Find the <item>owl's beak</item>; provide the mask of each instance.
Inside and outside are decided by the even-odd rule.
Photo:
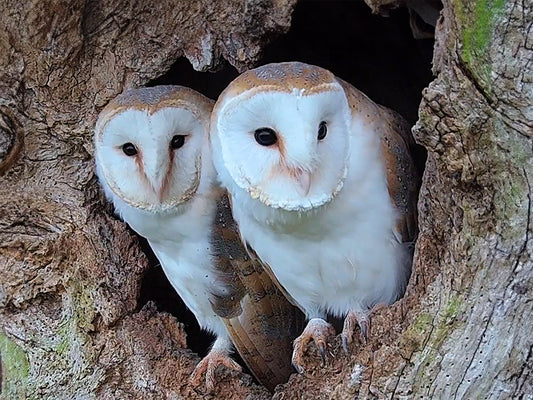
[[[307,171],[303,170],[297,170],[296,175],[296,179],[303,195],[306,196],[309,192],[311,184],[311,175],[312,174]]]
[[[162,201],[165,195],[167,183],[168,167],[163,161],[159,163],[151,163],[151,165],[145,165],[145,172],[148,179],[150,185],[154,193],[157,197],[159,201]]]
[[[164,195],[165,188],[164,179],[164,174],[161,173],[153,179],[152,178],[151,183],[152,189],[161,202]]]

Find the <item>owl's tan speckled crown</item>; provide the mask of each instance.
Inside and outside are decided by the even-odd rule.
[[[268,64],[248,71],[242,74],[231,83],[222,94],[221,97],[233,97],[252,89],[262,88],[264,90],[273,90],[290,92],[294,90],[302,90],[306,93],[317,93],[328,89],[332,83],[337,83],[335,76],[329,71],[320,67],[298,62],[285,62],[279,63]]]
[[[135,88],[128,89],[109,102],[100,113],[95,129],[97,133],[98,140],[102,140],[101,135],[106,124],[112,117],[121,112],[128,109],[132,109],[143,110],[152,114],[163,108],[170,107],[182,108],[190,110],[194,115],[200,118],[204,115],[210,115],[214,104],[214,101],[191,89],[186,87],[175,85],[161,85],[163,86]]]

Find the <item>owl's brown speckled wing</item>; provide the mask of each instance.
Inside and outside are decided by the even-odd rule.
[[[343,87],[347,97],[354,118],[362,118],[365,124],[369,125],[380,136],[382,153],[385,164],[387,184],[390,198],[399,215],[396,226],[401,242],[413,242],[417,235],[417,201],[420,184],[420,175],[416,168],[413,158],[414,141],[411,135],[409,124],[397,113],[374,103],[368,97],[348,83],[337,78]]]
[[[223,317],[236,349],[256,378],[271,391],[278,384],[286,382],[293,371],[291,362],[292,342],[298,336],[305,325],[305,319],[303,313],[288,301],[256,257],[250,256],[242,244],[236,223],[233,221],[228,197],[225,193],[217,203],[217,216],[213,234],[213,245],[218,268],[232,289],[230,295],[222,297],[212,297],[212,305],[216,313]]]

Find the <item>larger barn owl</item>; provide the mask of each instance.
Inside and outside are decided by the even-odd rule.
[[[192,382],[199,385],[204,372],[208,389],[212,390],[215,383],[214,372],[219,364],[238,370],[239,366],[229,356],[232,340],[255,376],[270,389],[287,379],[290,373],[290,360],[291,338],[297,335],[299,312],[287,302],[270,279],[244,251],[221,192],[214,184],[215,171],[212,164],[208,140],[209,119],[213,104],[211,100],[190,89],[178,86],[161,86],[152,88],[130,89],[111,101],[100,114],[95,129],[95,154],[97,174],[108,198],[112,201],[119,216],[148,241],[170,282],[197,319],[201,327],[215,334],[216,339],[210,352],[198,365],[192,375]]]
[[[303,371],[302,355],[308,343],[314,341],[323,355],[326,339],[335,332],[326,320],[327,314],[345,318],[341,337],[345,349],[352,340],[357,322],[366,339],[369,310],[379,304],[390,304],[402,295],[410,274],[411,254],[409,243],[414,240],[416,228],[416,205],[418,178],[409,151],[412,141],[407,124],[399,115],[374,103],[361,92],[323,68],[292,62],[266,65],[247,72],[235,79],[220,96],[212,113],[211,136],[213,160],[221,181],[231,195],[234,215],[244,240],[249,243],[294,301],[305,312],[309,322],[295,343],[292,361],[299,372]]]

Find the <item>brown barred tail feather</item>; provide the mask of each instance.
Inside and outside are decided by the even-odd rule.
[[[258,381],[271,391],[279,384],[286,382],[293,371],[291,363],[292,343],[305,326],[305,317],[299,309],[290,303],[278,287],[277,281],[273,280],[254,253],[249,254],[241,241],[237,226],[232,217],[228,195],[223,195],[217,204],[217,215],[213,233],[213,242],[214,254],[220,274],[230,292],[223,296],[212,296],[213,309],[224,319],[228,331],[237,350]]]

